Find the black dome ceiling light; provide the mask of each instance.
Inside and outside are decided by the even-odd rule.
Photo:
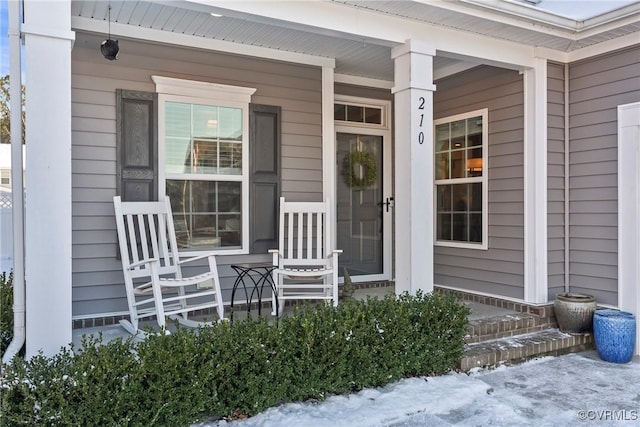
[[[111,7],[109,4],[108,13],[109,24],[108,31],[108,38],[102,42],[100,46],[100,50],[102,54],[106,59],[111,60],[116,60],[119,50],[118,41],[110,39],[110,15]]]

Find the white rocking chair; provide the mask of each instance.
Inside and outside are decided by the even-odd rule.
[[[331,249],[331,226],[330,205],[329,198],[324,202],[285,202],[285,197],[280,197],[279,232],[279,249],[269,250],[273,257],[273,265],[277,267],[273,272],[273,277],[277,292],[279,311],[278,315],[281,315],[286,300],[299,300],[299,299],[332,301],[335,307],[338,303],[338,256],[343,251]]]
[[[155,316],[159,327],[166,330],[166,316],[187,326],[196,327],[214,323],[189,320],[187,314],[195,311],[215,308],[219,319],[224,319],[224,311],[215,256],[209,253],[183,260],[179,256],[170,201],[168,197],[158,202],[122,202],[120,196],[115,196],[114,202],[117,230],[123,271],[130,316],[130,320],[120,320],[121,325],[133,335],[139,333],[139,319]],[[208,272],[191,277],[183,277],[181,270],[182,264],[208,258]]]

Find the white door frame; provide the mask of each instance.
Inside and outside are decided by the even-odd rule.
[[[620,309],[635,314],[637,323],[640,318],[640,227],[638,220],[640,216],[640,102],[618,106],[618,305]],[[635,355],[640,355],[640,326],[636,325],[636,340]]]
[[[342,133],[382,136],[383,140],[383,145],[382,149],[383,155],[382,161],[383,167],[382,181],[384,198],[393,197],[392,178],[393,154],[391,120],[391,102],[383,100],[340,95],[335,94],[335,102],[361,104],[382,107],[383,111],[383,126],[341,122],[334,122],[335,134]],[[361,282],[391,280],[392,271],[393,213],[393,203],[390,204],[388,214],[382,214],[383,228],[382,244],[383,260],[383,274],[352,276],[352,282]],[[337,213],[337,200],[333,200],[333,210]],[[337,214],[334,220],[334,229],[337,229]],[[337,137],[335,137],[336,144],[333,148],[335,153],[337,147]],[[339,272],[341,282],[343,272]]]

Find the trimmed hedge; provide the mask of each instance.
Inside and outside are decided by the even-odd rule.
[[[3,354],[13,338],[13,271],[9,272],[10,273],[4,272],[0,273],[0,355]]]
[[[346,300],[336,308],[326,305],[301,307],[292,316],[281,319],[275,327],[260,319],[250,319],[232,324],[225,322],[196,331],[181,327],[171,335],[152,335],[139,344],[119,339],[103,344],[97,339],[84,338],[82,351],[64,350],[52,357],[36,356],[27,361],[17,357],[5,368],[1,378],[2,404],[0,425],[63,425],[184,426],[209,418],[253,415],[277,404],[308,399],[323,399],[330,395],[379,386],[410,376],[442,374],[454,368],[462,353],[469,309],[450,296],[420,293],[414,297],[407,295],[362,301]]]

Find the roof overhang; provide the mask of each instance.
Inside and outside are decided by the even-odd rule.
[[[75,31],[99,34],[108,32],[107,8],[111,4],[111,33],[120,37],[206,49],[325,67],[335,67],[336,81],[350,82],[357,79],[386,88],[393,79],[393,64],[390,54],[392,48],[410,39],[429,41],[438,52],[434,62],[434,75],[442,77],[479,64],[487,64],[516,69],[530,68],[536,56],[564,62],[640,43],[640,1],[580,22],[513,0],[461,0],[456,2],[432,0],[398,1],[373,0],[255,1],[193,0],[159,1],[114,0],[110,2],[85,0],[72,2],[72,26]]]

